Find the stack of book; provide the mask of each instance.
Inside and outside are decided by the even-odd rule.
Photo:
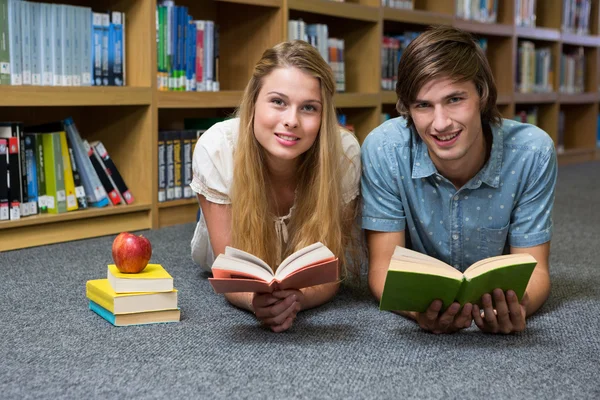
[[[129,274],[121,273],[114,264],[108,266],[107,278],[86,281],[86,296],[89,301],[89,308],[115,326],[137,325],[155,323],[178,322],[180,318],[180,311],[177,305],[177,291],[173,286],[173,279],[167,271],[159,264],[148,264],[142,272],[135,274]]]

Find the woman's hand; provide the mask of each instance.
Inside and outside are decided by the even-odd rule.
[[[254,293],[252,300],[252,309],[257,318],[265,325],[269,327],[274,332],[283,332],[291,327],[297,314],[301,309],[301,303],[303,299],[302,291],[290,289],[288,290],[279,290],[272,293]]]

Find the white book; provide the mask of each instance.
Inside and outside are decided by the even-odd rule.
[[[21,40],[20,17],[20,9],[21,9],[19,0],[9,0],[8,4],[9,22],[9,50],[11,77],[11,85],[22,85],[22,47]]]
[[[62,58],[63,84],[65,86],[73,86],[72,73],[72,41],[70,11],[72,6],[65,5],[61,5],[60,10],[62,44],[61,51]]]
[[[92,13],[91,8],[85,7],[80,7],[78,16],[80,20],[81,31],[80,48],[80,58],[81,82],[82,86],[90,86],[92,83],[92,78],[93,58],[92,54],[93,50],[92,37]]]
[[[20,24],[21,34],[22,56],[22,85],[31,85],[31,12],[30,2],[22,1],[17,3],[20,7]]]
[[[40,3],[40,23],[39,36],[40,48],[41,70],[41,84],[45,86],[53,86],[53,73],[52,42],[52,4]]]
[[[72,51],[72,74],[73,86],[82,86],[82,73],[81,69],[82,65],[81,60],[82,53],[81,48],[83,38],[82,25],[81,27],[82,21],[80,17],[80,7],[72,6],[69,16],[71,23]]]
[[[41,16],[42,3],[35,3],[30,3],[31,23],[30,41],[31,43],[31,81],[32,85],[41,86],[42,84],[42,45],[40,32],[41,28],[42,14]]]
[[[61,13],[61,8],[64,6],[57,4],[52,4],[51,14],[52,22],[51,34],[52,40],[52,62],[53,86],[64,86],[64,75],[62,51],[63,43]]]

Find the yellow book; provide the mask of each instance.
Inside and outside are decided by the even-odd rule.
[[[67,211],[73,211],[79,209],[78,205],[75,191],[75,187],[72,169],[71,165],[71,161],[65,131],[59,132],[60,138],[60,143],[62,158],[64,173],[64,181],[66,200]]]
[[[111,286],[116,293],[147,292],[169,292],[173,290],[173,279],[169,273],[159,264],[148,264],[142,272],[131,274],[121,273],[114,264],[108,265],[107,278]]]
[[[86,297],[112,313],[116,315],[121,314],[137,313],[144,312],[177,309],[177,290],[175,289],[169,292],[158,292],[150,293],[146,292],[134,293],[116,293],[109,284],[108,279],[95,279],[86,282]]]

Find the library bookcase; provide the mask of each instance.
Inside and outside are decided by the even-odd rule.
[[[26,124],[42,123],[72,116],[83,137],[89,140],[102,140],[136,198],[133,205],[84,210],[55,215],[47,214],[0,222],[0,251],[166,226],[194,221],[198,207],[195,198],[159,203],[157,199],[158,149],[158,129],[183,129],[184,118],[229,116],[235,109],[255,63],[266,48],[286,39],[288,19],[302,19],[308,23],[326,23],[331,36],[345,39],[346,92],[336,94],[336,105],[354,127],[360,141],[379,124],[382,112],[395,116],[395,92],[380,90],[382,34],[400,34],[406,30],[424,30],[428,25],[441,24],[452,25],[488,39],[488,55],[498,87],[500,112],[508,118],[524,107],[538,106],[539,126],[557,141],[559,113],[563,110],[565,117],[565,150],[559,157],[560,164],[600,159],[596,146],[596,134],[600,100],[600,59],[599,0],[592,0],[591,35],[562,34],[561,29],[561,0],[537,1],[537,28],[521,28],[514,25],[515,0],[499,0],[497,24],[487,24],[454,18],[455,4],[450,0],[413,0],[413,11],[380,7],[380,0],[353,0],[345,2],[322,0],[176,0],[176,5],[186,5],[195,19],[214,20],[220,27],[219,92],[165,92],[157,90],[155,13],[157,0],[66,0],[59,3],[91,6],[95,10],[118,10],[126,13],[127,87],[62,87],[0,86],[0,121],[22,121]],[[582,94],[523,94],[515,92],[515,75],[517,47],[520,38],[551,45],[555,69],[564,46],[584,46],[586,58],[586,91]],[[558,89],[558,72],[552,84]]]

